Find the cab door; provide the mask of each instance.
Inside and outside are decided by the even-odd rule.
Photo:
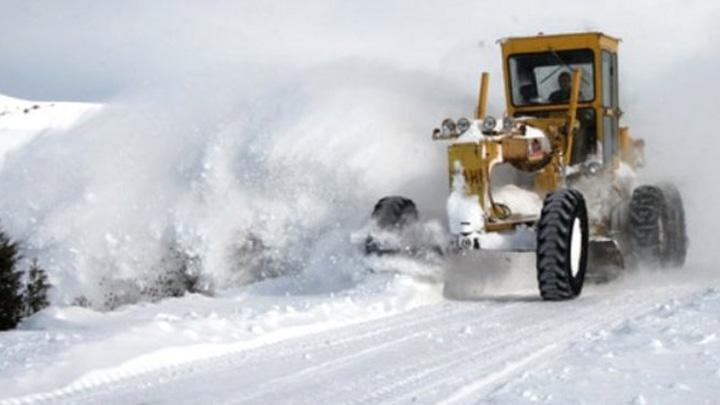
[[[602,104],[601,113],[598,118],[602,120],[602,131],[603,136],[602,140],[603,162],[606,167],[613,164],[613,157],[616,156],[619,148],[618,136],[619,128],[619,117],[620,113],[618,91],[617,58],[617,54],[603,49],[601,56],[602,84]]]

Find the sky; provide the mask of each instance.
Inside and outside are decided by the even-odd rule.
[[[632,63],[635,78],[656,77],[678,66],[693,65],[698,58],[716,59],[720,28],[715,23],[720,15],[715,1],[611,1],[600,3],[589,1],[424,1],[420,3],[399,0],[358,2],[344,1],[237,1],[213,0],[201,3],[181,0],[103,2],[83,0],[17,2],[1,0],[0,52],[3,62],[0,68],[0,93],[33,99],[106,100],[131,89],[211,74],[217,69],[244,70],[250,65],[295,68],[354,56],[369,60],[405,63],[418,69],[469,75],[486,66],[497,71],[498,62],[495,41],[503,36],[588,30],[601,30],[624,39],[622,62]],[[448,65],[451,59],[466,52],[463,62],[472,64],[463,70]]]

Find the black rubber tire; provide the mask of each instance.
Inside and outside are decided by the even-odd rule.
[[[385,229],[402,228],[407,225],[418,220],[419,215],[415,204],[411,199],[399,196],[388,196],[379,200],[374,207],[371,217],[381,229]]]
[[[688,240],[686,230],[684,209],[681,197],[677,189],[669,184],[649,185],[640,186],[634,190],[630,204],[630,222],[629,226],[632,255],[638,263],[663,267],[678,267],[684,264],[687,254]]]
[[[566,300],[574,298],[580,295],[584,282],[588,258],[588,218],[586,204],[583,196],[579,191],[572,189],[561,189],[546,196],[537,229],[537,277],[541,297],[545,300]],[[579,219],[581,238],[580,253],[577,272],[573,275],[571,260],[572,235],[576,219]]]
[[[419,217],[418,211],[414,202],[407,198],[399,196],[388,196],[379,200],[375,205],[371,215],[371,218],[379,228],[385,230],[400,231],[408,225],[417,221]],[[365,245],[365,250],[366,254],[380,254],[398,253],[394,250],[380,247],[371,234],[366,238]]]

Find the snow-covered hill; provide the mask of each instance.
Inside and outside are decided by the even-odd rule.
[[[34,102],[6,96],[0,94],[0,165],[8,153],[24,145],[38,136],[54,132],[62,132],[78,124],[98,110],[101,106],[89,103],[53,102]]]

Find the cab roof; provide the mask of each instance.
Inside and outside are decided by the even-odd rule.
[[[553,34],[547,35],[543,33],[533,36],[506,37],[499,40],[504,54],[524,53],[541,52],[549,50],[578,49],[582,48],[599,49],[604,49],[616,52],[621,39],[599,32],[579,32],[577,33],[569,33]]]

